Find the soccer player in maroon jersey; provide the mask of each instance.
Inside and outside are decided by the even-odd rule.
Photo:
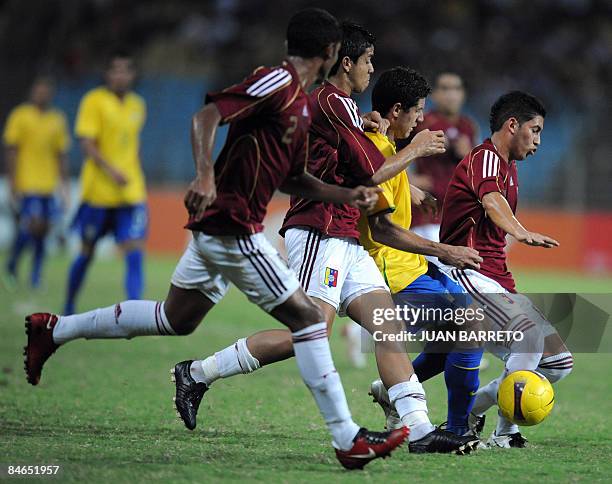
[[[188,226],[194,237],[177,265],[166,301],[126,301],[110,307],[67,317],[38,313],[27,317],[26,371],[29,383],[37,384],[45,361],[62,344],[78,338],[130,338],[135,336],[188,334],[192,332],[212,307],[219,302],[233,282],[251,300],[289,328],[291,342],[303,380],[311,391],[330,430],[338,459],[345,468],[361,468],[373,459],[386,456],[407,438],[408,429],[378,433],[359,427],[352,419],[341,383],[331,357],[324,314],[301,288],[298,280],[261,232],[267,205],[277,187],[290,194],[368,209],[376,199],[377,189],[361,187],[346,188],[326,184],[305,172],[311,115],[306,90],[317,79],[325,78],[336,61],[341,34],[337,20],[323,9],[307,9],[297,14],[290,20],[287,32],[287,57],[278,67],[259,67],[241,83],[207,96],[207,105],[193,117],[192,142],[197,174],[184,199],[190,215]],[[195,424],[195,411],[207,387],[191,378],[191,360],[176,364],[172,371],[176,386],[176,407],[185,422]],[[216,129],[221,122],[230,124],[226,143],[216,163],[211,159]],[[247,355],[243,361],[246,366],[254,364]]]
[[[425,115],[424,121],[417,126],[415,134],[424,129],[440,130],[444,132],[447,142],[447,151],[430,157],[417,159],[411,167],[414,171],[411,181],[418,187],[431,193],[438,200],[438,209],[440,209],[450,180],[458,162],[465,157],[476,143],[478,130],[474,121],[469,116],[460,113],[465,101],[465,91],[462,78],[457,74],[449,72],[442,72],[436,77],[431,97],[435,107]],[[438,211],[431,211],[415,210],[413,216],[412,231],[430,240],[439,241],[440,216]],[[428,259],[435,261],[435,258],[428,257]]]
[[[518,370],[537,370],[554,383],[567,376],[573,368],[573,357],[554,328],[528,298],[517,293],[514,279],[506,264],[506,234],[524,244],[547,248],[555,248],[560,244],[551,237],[527,230],[515,216],[518,199],[518,175],[515,160],[523,160],[537,151],[544,125],[545,108],[538,99],[524,92],[514,91],[501,96],[492,107],[490,115],[491,136],[470,151],[458,165],[450,182],[443,206],[440,234],[441,242],[472,247],[478,251],[483,260],[478,270],[443,268],[478,302],[486,306],[492,329],[523,332],[523,342],[508,347],[488,344],[486,348],[505,362],[504,374],[479,390],[473,410],[473,427],[482,427],[485,411],[497,402],[497,389],[503,376]],[[488,445],[506,448],[513,447],[525,447],[526,441],[521,435],[517,426],[500,415],[497,427],[488,441]]]
[[[393,337],[404,328],[401,320],[392,318],[380,327],[373,322],[374,311],[384,309],[393,311],[395,307],[388,288],[375,262],[359,243],[359,211],[346,204],[318,203],[295,195],[280,232],[285,236],[289,261],[307,294],[314,299],[323,313],[329,330],[337,312],[348,315],[371,333],[378,330]],[[363,121],[356,104],[350,97],[352,92],[363,92],[367,87],[373,70],[374,36],[363,27],[346,23],[338,63],[332,68],[330,79],[310,94],[313,113],[312,135],[308,171],[321,180],[345,187],[380,184],[401,172],[414,157],[442,152],[445,148],[442,133],[423,131],[407,147],[386,159],[363,131]],[[472,437],[462,437],[434,427],[428,418],[425,394],[402,343],[391,339],[376,342],[375,350],[380,376],[403,423],[410,428],[410,451],[415,453],[432,452],[470,453],[478,441]],[[216,354],[195,362],[194,377],[208,388],[217,379],[254,371],[263,366],[294,356],[289,331],[269,330],[241,339]],[[416,118],[424,102],[423,98],[419,106],[413,106],[409,116]]]

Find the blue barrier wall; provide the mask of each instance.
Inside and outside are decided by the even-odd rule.
[[[139,81],[135,90],[146,99],[148,110],[148,118],[142,135],[142,154],[144,170],[150,183],[186,183],[194,174],[189,134],[191,116],[201,107],[207,87],[205,80],[161,76],[145,78]],[[541,148],[535,157],[519,164],[521,191],[522,197],[537,202],[539,194],[549,186],[551,178],[564,161],[568,161],[565,156],[573,142],[574,118],[571,114],[557,112],[546,119]],[[90,78],[85,80],[59,82],[55,104],[66,112],[72,129],[79,101],[85,92],[98,84],[99,80]],[[487,113],[474,113],[468,104],[466,111],[477,120],[482,136],[488,134]],[[70,153],[72,173],[77,174],[82,161],[79,146],[75,142]],[[364,112],[370,109],[367,93],[356,98]],[[221,128],[215,149],[218,154],[226,132],[226,128]]]

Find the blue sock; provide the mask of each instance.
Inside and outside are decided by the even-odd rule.
[[[18,232],[12,247],[10,255],[8,259],[7,266],[7,270],[11,275],[16,276],[16,271],[19,258],[24,249],[26,248],[30,240],[28,232],[18,227]]]
[[[34,251],[32,267],[31,276],[31,286],[34,288],[38,288],[40,284],[41,275],[43,262],[45,254],[45,237],[38,237],[33,239],[34,241]]]
[[[70,269],[67,292],[67,298],[63,315],[72,315],[75,311],[75,302],[76,296],[81,286],[88,268],[91,257],[81,254],[79,254],[73,263]]]
[[[432,353],[422,352],[418,357],[413,360],[413,367],[420,382],[423,382],[435,376],[444,371],[447,354],[445,353]]]
[[[463,352],[452,352],[447,355],[444,372],[448,395],[448,425],[447,430],[456,434],[461,435],[468,431],[468,416],[472,409],[475,398],[475,394],[479,386],[479,367],[483,352],[483,349]]]
[[[128,300],[134,300],[141,299],[144,285],[143,278],[143,252],[139,248],[128,251],[125,257],[126,265],[125,287]]]

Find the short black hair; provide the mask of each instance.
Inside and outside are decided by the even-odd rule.
[[[286,37],[287,43],[287,51],[288,55],[310,58],[323,56],[324,50],[329,44],[340,42],[342,38],[342,32],[338,21],[335,17],[325,10],[318,8],[308,8],[298,12],[292,16],[288,24]]]
[[[109,53],[107,57],[106,64],[106,68],[109,69],[112,67],[113,62],[117,59],[128,59],[133,65],[134,58],[130,51],[123,47],[119,47],[112,49]]]
[[[407,111],[412,107],[417,105],[419,99],[426,98],[431,91],[431,87],[426,79],[416,71],[410,68],[398,66],[391,69],[384,71],[377,80],[372,93],[372,109],[379,112],[382,116],[386,116],[391,108],[397,103],[401,104],[403,110]]]
[[[374,47],[376,40],[375,35],[362,26],[353,22],[345,21],[341,23],[342,33],[342,40],[337,63],[330,69],[330,75],[335,75],[338,71],[344,57],[349,57],[354,63],[370,47]]]
[[[539,115],[545,118],[546,114],[546,110],[542,102],[534,96],[525,92],[519,91],[511,91],[498,98],[496,102],[492,106],[489,119],[491,132],[493,133],[500,130],[507,119],[513,117],[517,119],[520,124],[530,120]]]

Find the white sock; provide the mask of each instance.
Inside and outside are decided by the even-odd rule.
[[[519,432],[519,427],[503,416],[499,413],[498,418],[497,425],[495,433],[497,436],[502,435],[506,435],[513,434]]]
[[[194,361],[191,366],[191,374],[196,382],[204,382],[209,386],[215,381],[220,378],[226,378],[234,375],[250,373],[260,368],[260,362],[249,352],[246,342],[246,338],[242,338],[232,345],[203,360]]]
[[[165,314],[163,302],[131,300],[111,306],[94,310],[85,313],[68,316],[60,316],[53,330],[53,339],[56,344],[62,344],[80,338],[92,339],[123,338],[129,339],[135,336],[154,335],[176,335]]]
[[[292,334],[295,357],[304,382],[311,391],[322,415],[332,435],[334,447],[343,450],[349,450],[353,445],[353,440],[359,430],[359,426],[353,422],[348,406],[340,378],[335,368],[331,354],[327,334],[327,324],[323,322],[308,327]]]
[[[492,381],[485,386],[480,388],[477,392],[472,411],[475,415],[482,416],[488,409],[497,404],[497,394],[500,382],[503,378],[503,376]]]
[[[425,394],[422,384],[418,380],[417,376],[413,374],[408,382],[402,382],[392,386],[388,389],[389,399],[394,405],[402,421],[410,430],[409,441],[415,441],[421,439],[435,429],[429,420]]]
[[[537,371],[545,375],[552,385],[570,374],[573,368],[573,355],[569,352],[564,352],[541,359],[538,366]]]

